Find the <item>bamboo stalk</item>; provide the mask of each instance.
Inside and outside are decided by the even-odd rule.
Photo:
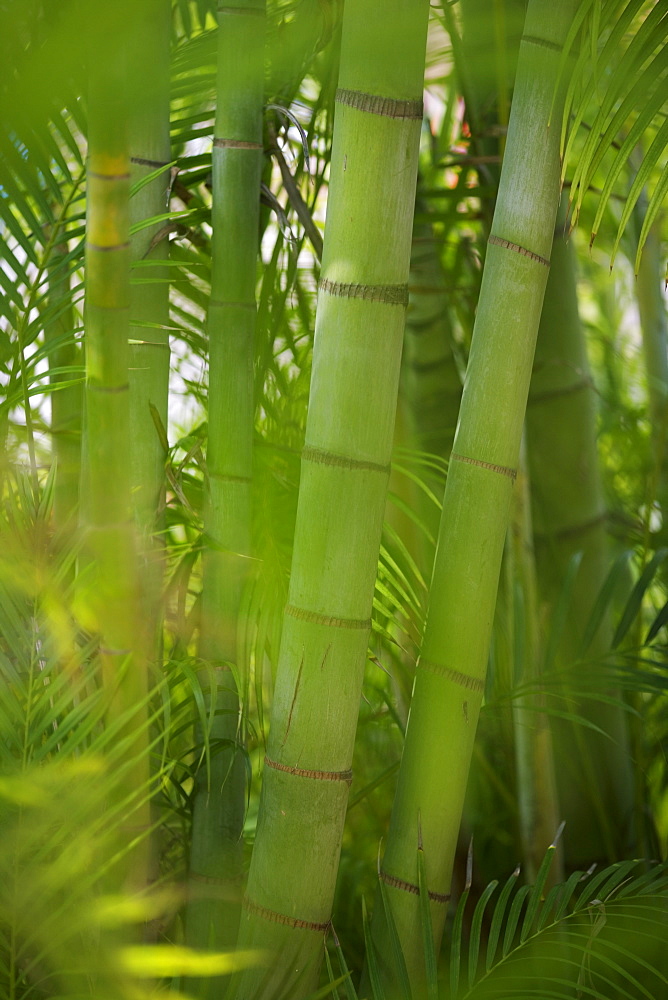
[[[552,734],[549,719],[545,712],[545,697],[543,692],[534,690],[513,700],[513,722],[520,829],[525,872],[528,881],[534,881],[546,852],[552,842],[560,823]],[[510,549],[522,596],[521,613],[518,602],[514,601],[514,630],[522,630],[524,655],[520,684],[539,683],[541,674],[541,643],[526,447],[523,437],[516,491],[514,499]],[[549,885],[563,881],[563,850],[561,839],[549,875]]]
[[[131,515],[129,467],[128,348],[130,292],[128,101],[125,71],[125,23],[120,9],[93,19],[91,31],[87,188],[85,344],[86,356],[86,444],[84,482],[86,497],[83,525],[86,562],[80,582],[83,603],[100,638],[100,654],[109,707],[108,720],[126,720],[117,737],[126,741],[124,780],[137,794],[140,805],[125,818],[130,825],[119,832],[133,840],[148,828],[149,816],[145,793],[149,783],[145,700],[147,689],[144,640],[141,627],[134,530]],[[122,864],[124,882],[135,889],[146,884],[147,841],[143,838]],[[124,797],[128,790],[119,788],[118,794]]]
[[[527,412],[527,434],[540,602],[554,609],[571,558],[578,552],[584,553],[573,590],[568,629],[560,644],[558,663],[562,668],[574,664],[582,634],[609,567],[609,552],[606,535],[605,507],[596,446],[596,398],[579,317],[572,250],[565,236],[566,213],[563,205],[553,245],[551,270],[543,308]],[[556,753],[559,760],[558,787],[566,826],[564,836],[565,863],[573,869],[606,859],[612,861],[632,850],[633,785],[625,720],[621,710],[602,703],[584,702],[575,695],[571,706],[612,737],[612,741],[580,727],[555,722]],[[590,671],[596,672],[596,658],[609,653],[612,635],[610,620],[606,617],[587,653]]]
[[[322,272],[317,313],[313,367],[288,603],[285,613],[256,840],[241,921],[240,944],[269,952],[269,968],[251,970],[235,979],[229,995],[237,1000],[306,996],[315,986],[330,918],[346,804],[388,478],[405,312],[420,125],[428,4],[351,0],[345,8]]]
[[[576,7],[574,0],[556,6],[547,0],[530,0],[523,36],[501,180],[486,259],[458,425],[447,480],[429,608],[381,877],[385,882],[411,981],[416,990],[424,987],[425,972],[417,874],[418,822],[422,832],[435,945],[441,944],[453,862],[485,676],[496,593],[516,471],[534,349],[549,266],[549,256],[559,195],[558,127],[547,127],[551,116],[559,122],[560,98],[552,105],[561,48]],[[384,910],[378,902],[374,909],[372,932],[388,984],[393,980]]]
[[[405,405],[411,445],[421,451],[446,459],[452,447],[461,397],[461,381],[452,350],[452,332],[449,314],[450,300],[445,273],[440,260],[436,236],[418,187],[409,283],[409,306],[407,311],[400,388],[400,394]],[[420,492],[419,511],[435,540],[438,533],[439,509]],[[424,480],[438,500],[442,500],[443,482],[427,471]],[[421,563],[428,578],[433,564],[433,546],[424,546]],[[425,220],[416,218],[418,213],[428,216]]]
[[[143,557],[151,568],[143,575],[153,577],[150,583],[144,579],[145,598],[152,606],[151,618],[155,619],[161,583],[160,551],[152,537],[160,523],[163,502],[165,449],[151,409],[165,430],[167,426],[167,409],[170,357],[168,329],[169,319],[169,275],[167,267],[147,262],[165,260],[170,252],[167,239],[154,242],[163,224],[157,223],[130,236],[130,257],[134,265],[130,296],[129,403],[132,432],[130,454],[132,502],[142,543]],[[170,138],[169,133],[169,68],[171,9],[169,0],[144,0],[133,23],[133,99],[129,116],[129,138],[132,185],[136,184],[163,167],[162,171],[132,196],[130,204],[130,223],[132,227],[167,210],[169,183]],[[151,65],[151,75],[139,74],[138,67]]]
[[[200,640],[200,656],[204,664],[199,679],[211,699],[211,670],[216,678],[215,715],[210,734],[213,745],[209,771],[202,761],[196,776],[189,881],[189,900],[186,917],[188,942],[202,946],[231,947],[236,939],[240,903],[246,782],[236,674],[246,669],[238,655],[239,612],[251,554],[251,492],[254,413],[253,384],[256,266],[258,247],[260,182],[263,158],[262,125],[265,0],[241,0],[219,7],[217,105],[213,157],[213,208],[212,285],[209,309],[209,412],[204,524],[205,540]],[[189,991],[201,996],[220,988],[205,980],[189,985]]]
[[[656,496],[661,506],[663,522],[663,530],[667,535],[668,509],[668,461],[666,457],[666,443],[668,439],[668,315],[662,290],[665,280],[660,236],[661,230],[661,218],[650,228],[638,269],[636,292],[643,338],[643,350],[647,375],[655,461]],[[643,208],[644,198],[638,205]]]

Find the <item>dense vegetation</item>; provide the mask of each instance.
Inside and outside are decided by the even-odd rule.
[[[0,999],[125,1000],[156,995],[215,998],[657,998],[668,992],[667,928],[668,324],[664,295],[668,12],[661,0],[458,0],[431,5],[425,0],[147,0],[99,5],[80,0],[0,0],[4,73],[0,86],[0,380]]]

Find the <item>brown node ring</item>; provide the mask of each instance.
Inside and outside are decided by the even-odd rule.
[[[331,924],[329,920],[325,922],[315,922],[292,917],[286,915],[262,906],[254,902],[247,895],[243,897],[242,906],[247,912],[255,914],[270,922],[281,924],[292,928],[309,930],[322,933],[326,933],[329,929]]]
[[[520,245],[491,234],[488,239],[488,243],[494,245],[507,249],[537,262],[549,268],[551,264],[549,260]]]
[[[338,771],[328,771],[305,769],[280,763],[265,756],[264,763],[269,767],[282,772],[314,780],[327,781],[334,782],[341,781],[349,785],[352,781],[352,770]]]
[[[389,118],[421,120],[424,112],[422,99],[397,99],[375,95],[343,88],[339,88],[336,93],[336,102],[356,109],[365,112]]]
[[[386,884],[394,888],[409,892],[415,895],[420,895],[420,891],[419,887],[413,883],[400,879],[381,870],[379,874],[380,879]],[[428,896],[431,901],[443,904],[447,903],[450,899],[450,894],[443,894],[432,891],[428,891]]]

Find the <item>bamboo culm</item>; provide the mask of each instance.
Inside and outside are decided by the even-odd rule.
[[[370,626],[370,619],[390,461],[405,313],[420,128],[428,4],[351,0],[345,7],[326,226],[316,325],[313,366],[288,603],[285,613],[257,831],[240,931],[240,946],[260,948],[269,953],[269,965],[236,976],[228,995],[236,1000],[304,997],[315,988],[330,918],[348,793],[353,746]]]
[[[560,188],[558,130],[549,120],[559,121],[560,96],[552,107],[561,49],[576,8],[575,0],[555,5],[546,0],[530,0],[519,56],[517,77],[497,202],[489,240],[458,425],[448,473],[426,626],[419,660],[388,839],[381,870],[414,991],[424,987],[425,971],[417,870],[418,830],[424,851],[435,946],[440,944],[450,890],[451,874],[485,676],[499,574],[509,516],[535,344],[549,267],[549,259]],[[371,928],[387,984],[396,981],[383,906],[377,897]]]
[[[203,580],[199,654],[202,666],[198,676],[210,704],[215,698],[215,714],[209,734],[212,749],[209,764],[202,760],[196,775],[186,928],[187,940],[193,947],[231,948],[236,941],[240,904],[246,788],[243,732],[241,728],[237,680],[246,668],[238,654],[239,616],[243,590],[251,561],[251,514],[252,448],[254,420],[253,375],[260,190],[263,150],[262,130],[265,0],[243,0],[219,8],[217,102],[213,150],[212,281],[208,318],[209,352],[209,407],[204,522]],[[200,997],[220,993],[221,981],[201,979],[189,984],[189,992]]]

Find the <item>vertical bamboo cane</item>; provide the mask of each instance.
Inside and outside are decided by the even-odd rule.
[[[484,682],[497,586],[515,476],[534,349],[549,266],[549,256],[559,195],[558,127],[549,125],[560,52],[577,5],[575,0],[556,5],[547,0],[530,0],[522,41],[502,175],[489,242],[457,430],[447,480],[429,608],[381,877],[385,882],[412,984],[421,989],[425,975],[417,871],[418,828],[420,824],[425,857],[435,945],[441,944],[454,855]],[[372,930],[389,984],[393,979],[383,907],[376,901]],[[558,99],[553,121],[560,121]]]
[[[130,292],[129,402],[131,434],[130,461],[132,502],[140,538],[143,565],[142,580],[143,602],[152,659],[156,660],[159,641],[159,604],[162,579],[162,545],[155,540],[164,494],[164,443],[156,427],[153,412],[166,429],[170,357],[168,328],[169,318],[169,268],[153,264],[135,267]],[[129,118],[129,138],[131,158],[131,179],[134,184],[163,167],[162,172],[133,196],[130,203],[130,225],[166,212],[169,177],[167,166],[170,156],[169,115],[169,69],[171,8],[169,0],[144,0],[133,20],[132,59],[133,98]],[[138,264],[165,259],[170,250],[166,238],[152,246],[161,223],[140,230],[130,237],[131,261]],[[151,67],[151,74],[138,72],[145,64]]]
[[[331,912],[346,804],[388,477],[405,311],[420,126],[428,4],[350,0],[345,9],[325,240],[316,325],[313,368],[288,604],[286,608],[257,833],[240,932],[241,945],[266,949],[271,957],[271,968],[239,975],[229,993],[238,1000],[306,996],[315,986]]]
[[[546,290],[527,411],[527,435],[540,600],[550,607],[555,605],[571,557],[577,552],[584,553],[573,591],[569,629],[558,652],[561,666],[572,665],[595,598],[605,579],[609,563],[605,526],[605,508],[596,447],[596,399],[578,309],[572,248],[566,240],[564,205],[553,244],[552,269]],[[606,858],[611,861],[631,850],[631,827],[634,797],[625,721],[622,711],[609,705],[575,700],[576,710],[612,737],[612,741],[580,727],[555,723],[556,754],[559,760],[558,787],[566,826],[564,836],[565,861],[569,867],[582,867]],[[589,670],[596,671],[595,658],[609,652],[611,637],[610,621],[604,620],[587,654],[592,661]]]
[[[265,20],[265,0],[241,0],[219,7],[217,105],[213,158],[213,212],[212,285],[209,313],[209,413],[204,528],[205,532],[200,657],[216,677],[215,716],[210,735],[213,745],[209,775],[203,762],[196,777],[189,879],[190,895],[186,918],[188,942],[202,946],[229,947],[235,942],[239,915],[245,798],[245,768],[235,672],[245,669],[237,654],[238,615],[250,555],[252,448],[254,419],[253,380],[256,268],[258,248],[260,180],[262,163],[263,55]],[[204,669],[199,678],[208,690],[210,674]],[[213,985],[199,983],[204,996]]]
[[[417,214],[427,215],[428,209],[418,187],[409,283],[410,294],[406,322],[400,391],[406,409],[408,427],[411,437],[411,446],[446,459],[452,447],[461,397],[461,381],[452,350],[452,333],[449,315],[449,296],[445,272],[440,259],[436,235],[429,219],[417,221]],[[438,533],[439,509],[421,495],[420,512],[435,539]],[[427,473],[424,480],[440,501],[442,497],[443,483]],[[428,577],[433,563],[433,547],[423,552],[423,565]]]
[[[123,774],[124,790],[136,790],[140,803],[129,819],[133,840],[149,823],[145,794],[148,787],[148,766],[145,700],[147,686],[139,609],[134,531],[131,516],[130,487],[127,457],[129,445],[128,352],[130,288],[129,201],[128,97],[124,55],[125,29],[124,11],[117,8],[103,15],[97,10],[92,20],[87,185],[86,266],[86,389],[87,441],[84,477],[87,501],[84,507],[84,540],[88,561],[83,572],[87,603],[100,636],[100,654],[109,702],[109,720],[126,719],[118,740],[128,739],[118,771]],[[146,841],[128,856],[123,874],[131,887],[145,884]]]
[[[666,456],[666,444],[668,440],[668,315],[662,289],[665,280],[660,236],[662,219],[658,219],[650,229],[640,262],[637,278],[637,298],[643,337],[643,349],[647,374],[655,460],[656,464],[657,498],[661,505],[664,533],[668,531],[668,460]]]
[[[554,837],[560,822],[552,735],[549,719],[545,712],[545,700],[543,692],[530,692],[513,701],[513,719],[520,831],[525,872],[529,882],[535,878],[546,851]],[[529,485],[525,442],[523,438],[513,510],[511,546],[513,561],[522,596],[522,614],[519,613],[518,601],[514,602],[514,628],[523,630],[523,647],[525,651],[521,684],[540,681],[540,657],[541,649]],[[550,872],[550,882],[555,884],[563,879],[563,849],[560,841]]]

